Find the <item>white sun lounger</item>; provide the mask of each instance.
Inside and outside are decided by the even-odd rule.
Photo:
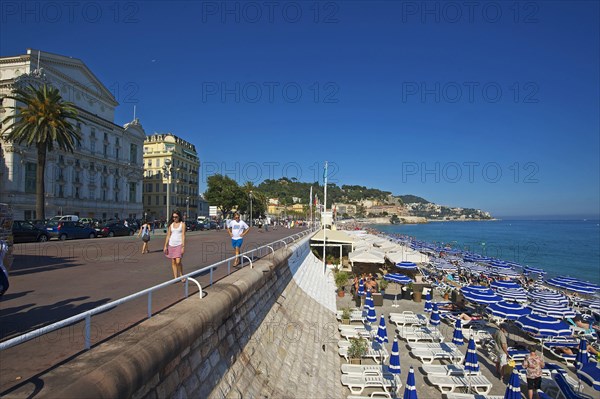
[[[493,338],[492,331],[494,330],[488,329],[462,328],[462,332],[464,339],[468,341],[470,338],[472,336],[476,344],[480,344],[485,341],[492,340]]]
[[[341,364],[341,370],[342,374],[361,374],[361,375],[365,372],[378,372],[381,374],[389,374],[389,370],[388,366],[384,365],[376,365],[378,364],[370,365],[365,365],[345,364]]]
[[[505,397],[501,395],[492,395],[472,394],[450,393],[449,393],[445,395],[446,399],[502,399]]]
[[[422,370],[426,375],[447,376],[461,376],[466,375],[466,371],[463,365],[452,364],[450,365],[425,365],[421,366]],[[469,372],[468,375],[480,375],[482,371],[477,371],[475,372]]]
[[[457,350],[451,351],[447,351],[440,349],[418,349],[411,351],[412,355],[420,359],[423,363],[428,364],[432,364],[436,360],[449,360],[453,363],[461,363],[464,359],[464,355],[461,351]]]
[[[362,375],[354,374],[342,374],[341,379],[341,383],[349,388],[352,394],[361,394],[365,388],[376,388],[380,387],[384,389],[392,388],[398,393],[402,385],[401,381],[395,376],[390,374],[378,375],[376,373],[372,374],[366,373]]]
[[[361,310],[354,310],[350,312],[350,322],[362,321],[364,316],[363,311]],[[342,315],[343,311],[342,310],[338,310],[336,316],[337,320],[342,320]]]
[[[458,348],[456,344],[449,342],[451,343],[431,343],[425,342],[427,343],[408,343],[408,346],[410,350],[424,349],[441,349],[454,350],[458,350]]]
[[[347,396],[347,399],[375,399],[377,398],[392,399],[391,393],[387,392],[374,392],[369,395],[370,396],[356,395],[351,395]]]
[[[372,339],[374,335],[375,335],[373,330],[369,331],[365,329],[357,329],[353,330],[342,330],[340,331],[340,335],[347,340],[349,340],[352,338],[359,338]]]
[[[415,331],[410,333],[399,334],[400,337],[410,343],[426,341],[439,342],[444,342],[444,336],[438,331]]]
[[[476,393],[486,395],[491,391],[493,384],[485,377],[480,375],[466,376],[439,376],[427,375],[427,378],[431,384],[437,386],[442,393],[452,393],[457,389],[466,389],[470,388],[475,390]]]
[[[428,321],[427,317],[421,314],[410,314],[406,315],[398,314],[397,313],[395,317],[394,314],[390,314],[390,322],[396,324],[399,328],[400,326],[421,325],[426,325]]]
[[[384,348],[379,349],[375,350],[376,349],[369,348],[363,358],[372,358],[375,362],[379,364],[381,363],[385,363],[389,355],[388,351]],[[338,349],[338,354],[343,357],[344,357],[346,361],[349,361],[348,354],[348,347],[342,347]]]

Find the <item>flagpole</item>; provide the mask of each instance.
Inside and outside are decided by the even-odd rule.
[[[324,170],[324,209],[322,214],[323,234],[323,260],[324,274],[326,274],[326,238],[325,217],[326,213],[327,191],[327,173],[328,163],[329,162],[325,161]]]

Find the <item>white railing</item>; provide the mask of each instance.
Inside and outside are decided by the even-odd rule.
[[[91,317],[97,314],[105,312],[117,306],[141,297],[147,296],[147,318],[152,318],[152,294],[156,291],[176,283],[180,282],[182,278],[186,278],[184,287],[186,299],[189,295],[189,286],[188,282],[192,277],[209,271],[209,286],[214,285],[213,276],[213,271],[223,264],[227,263],[227,275],[231,274],[231,261],[237,257],[233,256],[226,259],[189,273],[185,275],[165,282],[116,300],[106,304],[29,332],[7,340],[0,343],[0,351],[7,349],[59,329],[84,320],[85,322],[85,330],[84,345],[86,350],[90,349],[91,345]],[[303,231],[273,242],[253,249],[240,254],[242,261],[241,265],[243,268],[243,258],[249,259],[251,264],[255,254],[259,258],[263,257],[265,252],[267,256],[270,252],[274,255],[274,248],[277,243],[284,242],[286,249],[288,245],[287,239],[291,243],[317,230],[319,228],[314,226]],[[202,298],[202,288],[196,279],[193,280],[200,290],[200,298]]]

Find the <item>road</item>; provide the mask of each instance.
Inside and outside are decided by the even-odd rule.
[[[169,280],[173,278],[170,262],[162,252],[165,236],[156,234],[150,242],[150,254],[141,254],[141,240],[135,236],[65,241],[50,241],[45,243],[15,244],[9,291],[0,299],[0,338],[4,340],[91,309]],[[0,397],[8,390],[81,351],[84,344],[83,323],[79,323],[0,352]],[[227,231],[212,230],[186,233],[186,251],[183,258],[184,274],[234,256]],[[147,316],[147,301],[145,297],[127,303],[92,318],[92,345],[136,324]],[[303,231],[281,228],[267,232],[253,228],[244,240],[243,252]],[[154,314],[184,298],[184,284],[174,284],[152,295]],[[215,281],[227,274],[227,266],[223,265],[212,274]],[[204,287],[209,281],[209,275],[204,275],[199,280]]]

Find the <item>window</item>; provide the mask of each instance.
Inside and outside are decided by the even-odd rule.
[[[148,166],[151,167],[152,167],[152,160],[150,160],[152,159],[148,160]]]
[[[103,147],[103,154],[105,157],[108,156],[108,145],[104,144]]]
[[[25,210],[24,213],[24,218],[27,220],[35,220],[36,218],[36,214],[35,210]],[[28,223],[22,223],[22,227],[26,228],[27,229],[33,230],[32,225]]]
[[[106,190],[102,190],[102,200],[105,201],[107,200],[107,192]],[[103,216],[103,218],[106,218],[106,216]],[[104,213],[103,215],[105,215]]]
[[[155,205],[158,206],[159,204],[159,197],[157,194],[155,197]]]
[[[120,140],[117,136],[117,138],[115,138],[115,144],[118,148],[120,145]]]
[[[36,183],[37,181],[36,176],[37,168],[37,164],[32,162],[27,162],[25,166],[25,193],[36,193]]]
[[[167,203],[167,197],[165,196],[163,196],[163,205],[166,205]]]
[[[79,187],[75,187],[75,198],[78,199],[80,198],[80,189]]]
[[[108,141],[108,133],[106,132],[104,132],[104,140],[107,141]]]
[[[74,174],[74,182],[76,183],[80,183],[80,173],[79,171],[75,171]]]
[[[161,191],[159,189],[159,183],[156,183],[155,187],[155,191],[157,192]]]
[[[152,191],[153,186],[152,183],[148,183],[147,186],[147,192],[151,193]]]
[[[165,192],[167,191],[167,187],[166,186],[168,185],[164,184],[163,183],[163,187],[162,191]]]
[[[59,198],[63,198],[64,196],[64,187],[63,185],[59,185],[58,188],[58,196]]]
[[[95,154],[95,141],[92,140],[90,143],[90,150],[92,154]]]
[[[115,192],[114,197],[114,201],[117,202],[119,201],[118,194],[119,193]]]
[[[147,198],[147,205],[151,206],[149,205],[151,205],[151,200],[152,198],[153,197],[149,196]]]
[[[134,182],[130,182],[129,185],[129,202],[132,203],[136,202],[136,183]]]
[[[115,150],[115,157],[118,161],[119,157],[119,152],[120,152],[118,147]],[[118,142],[117,145],[118,146]]]
[[[130,163],[135,164],[137,164],[137,145],[133,144],[131,144],[130,147],[130,160],[129,158]]]

